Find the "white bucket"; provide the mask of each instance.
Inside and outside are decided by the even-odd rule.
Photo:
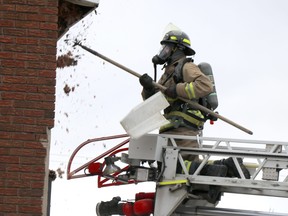
[[[131,110],[125,118],[120,122],[122,126],[129,135],[133,138],[138,138],[145,134],[154,130],[170,122],[161,114],[162,109],[163,110],[170,105],[169,104],[164,95],[160,92],[158,92],[141,103]]]

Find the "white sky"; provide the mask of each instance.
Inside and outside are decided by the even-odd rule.
[[[288,41],[288,1],[282,0],[198,0],[160,0],[156,1],[150,0],[106,0],[100,2],[97,15],[91,14],[72,28],[67,38],[73,38],[71,34],[85,40],[85,45],[141,74],[147,73],[153,77],[152,57],[158,52],[165,27],[171,22],[188,34],[196,54],[195,63],[208,62],[212,65],[219,102],[218,113],[253,131],[252,136],[221,121],[217,121],[213,126],[207,125],[204,131],[204,136],[244,139],[287,141],[287,99],[288,63],[287,59]],[[80,49],[73,54],[80,54],[81,58],[76,67],[57,70],[55,125],[52,134],[50,161],[50,170],[60,168],[66,172],[68,159],[77,146],[88,139],[125,133],[119,122],[134,107],[142,101],[140,94],[141,88],[137,78]],[[66,174],[62,179],[58,178],[53,182],[52,191],[51,216],[66,215],[75,215],[95,216],[95,206],[97,202],[110,200],[114,196],[133,199],[136,192],[153,191],[154,184],[121,187],[98,189],[96,177],[66,181]],[[284,202],[278,199],[233,195],[223,197],[220,206],[227,207],[252,209],[264,211],[288,212]],[[94,146],[80,154],[77,166],[81,165],[107,149],[102,145]],[[63,42],[66,36],[58,41],[58,55],[72,49]],[[67,96],[63,90],[65,84],[76,89]],[[159,66],[158,77],[162,74]],[[125,192],[116,191],[124,188]]]

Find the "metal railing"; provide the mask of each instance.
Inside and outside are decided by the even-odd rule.
[[[159,135],[166,138],[172,143],[172,147],[167,145],[165,148],[179,151],[178,161],[180,162],[184,174],[175,174],[175,180],[184,179],[182,178],[188,179],[191,185],[196,187],[200,185],[215,185],[220,187],[223,192],[239,193],[280,197],[288,197],[288,142],[266,141],[253,140],[233,139],[222,138],[200,137],[173,135],[163,135]],[[234,178],[211,176],[207,176],[199,175],[204,166],[214,160],[228,157],[232,157],[235,165],[240,175],[240,178]],[[189,174],[188,170],[186,169],[184,161],[180,155],[188,153],[194,155],[201,155],[202,157],[201,163],[193,174]],[[200,148],[177,147],[177,140],[185,139],[198,142]],[[244,163],[251,175],[250,179],[245,178],[237,158],[242,158]],[[266,171],[271,172],[271,169],[275,174],[272,179],[262,179]],[[163,181],[171,181],[171,179],[163,179]],[[262,172],[262,178],[260,175]],[[280,173],[280,178],[278,178]]]

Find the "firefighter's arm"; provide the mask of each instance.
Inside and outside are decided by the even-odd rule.
[[[207,95],[213,91],[213,87],[211,82],[209,78],[204,74],[200,71],[199,67],[193,63],[186,63],[183,68],[183,78],[184,82],[182,83],[178,83],[176,86],[176,91],[178,96],[188,99],[197,99],[201,97],[203,97]]]

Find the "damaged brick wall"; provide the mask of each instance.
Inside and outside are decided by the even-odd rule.
[[[59,0],[59,10],[58,29],[59,37],[61,37],[64,33],[68,31],[69,27],[70,27],[74,24],[80,20],[92,9],[91,7],[87,7],[71,3],[67,1],[63,0]]]
[[[56,47],[58,36],[58,0],[0,0],[0,117],[0,216],[6,216],[19,215],[23,216],[30,215],[36,216],[41,215],[46,215],[44,208],[45,204],[45,178],[47,181],[47,168],[46,159],[49,153],[43,144],[48,140],[47,130],[53,127],[54,123],[55,89],[56,65]]]

